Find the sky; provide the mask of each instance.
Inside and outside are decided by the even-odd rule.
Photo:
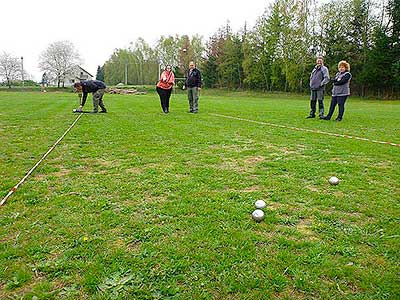
[[[126,48],[140,37],[144,38],[152,47],[161,36],[178,35],[201,35],[205,41],[229,21],[233,31],[237,33],[247,22],[247,28],[252,28],[257,20],[264,12],[272,0],[255,0],[243,1],[221,0],[199,0],[195,1],[173,0],[168,1],[156,0],[144,0],[140,1],[128,0],[96,0],[71,0],[67,1],[57,0],[6,0],[1,3],[3,29],[0,36],[0,53],[6,52],[15,57],[23,57],[24,69],[32,76],[34,81],[40,81],[42,72],[38,67],[39,56],[52,42],[68,40],[72,42],[83,60],[82,67],[95,76],[98,65],[103,65],[117,48]]]

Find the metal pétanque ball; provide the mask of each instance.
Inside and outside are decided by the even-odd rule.
[[[257,200],[254,204],[257,209],[261,209],[266,207],[266,204],[264,200]]]
[[[262,210],[258,209],[257,209],[253,211],[252,216],[253,219],[258,222],[262,221],[264,218],[264,212]]]

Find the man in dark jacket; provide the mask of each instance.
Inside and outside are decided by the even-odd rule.
[[[106,86],[104,82],[96,80],[86,80],[84,81],[74,83],[74,87],[79,96],[80,100],[80,105],[76,112],[82,112],[82,109],[86,102],[87,97],[88,93],[92,93],[93,107],[93,113],[98,113],[98,106],[100,106],[102,110],[101,109],[100,113],[106,113],[107,111],[103,101],[103,96],[105,92]]]
[[[187,90],[190,109],[190,113],[196,113],[198,112],[198,108],[199,90],[201,89],[202,83],[201,73],[195,66],[194,62],[192,60],[189,64],[189,69],[186,75],[186,86]]]
[[[311,91],[310,104],[311,110],[309,116],[306,118],[315,118],[316,110],[316,105],[317,99],[319,106],[319,116],[321,119],[324,118],[324,102],[323,104],[325,86],[330,80],[328,68],[324,65],[324,61],[322,57],[317,57],[316,64],[310,75],[310,87]]]

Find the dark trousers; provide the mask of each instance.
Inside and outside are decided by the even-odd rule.
[[[169,112],[169,105],[172,88],[170,89],[163,89],[159,87],[156,88],[158,94],[160,98],[161,105],[163,112]]]
[[[345,108],[344,108],[346,100],[348,96],[347,95],[345,96],[332,96],[329,112],[326,117],[326,118],[330,119],[332,116],[334,112],[336,105],[338,105],[339,109],[338,115],[337,119],[342,119],[343,117],[344,112]]]
[[[190,108],[190,112],[195,113],[199,112],[198,111],[199,92],[199,88],[197,87],[188,87],[187,89],[189,104]]]
[[[310,110],[310,116],[315,116],[316,112],[316,103],[318,99],[319,112],[319,116],[322,117],[324,114],[324,102],[323,104],[324,96],[324,89],[321,89],[317,90],[311,90],[310,103],[311,112]]]

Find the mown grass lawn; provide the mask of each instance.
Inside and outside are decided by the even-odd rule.
[[[400,147],[272,126],[267,123],[400,143],[400,101],[365,101],[349,98],[343,122],[304,119],[309,111],[307,96],[271,95],[202,91],[199,114],[189,114],[184,94],[173,95],[170,115],[162,115],[156,94],[136,96],[105,95],[108,114],[84,114],[69,134],[0,210],[0,299],[400,299]],[[78,115],[70,112],[77,105],[76,95],[69,93],[16,93],[0,92],[0,199],[12,188],[64,132]],[[264,222],[256,223],[250,217],[257,199],[267,201]],[[329,176],[336,176],[341,180],[338,186],[328,185]],[[225,118],[216,114],[259,122]],[[86,108],[91,109],[90,99]]]

